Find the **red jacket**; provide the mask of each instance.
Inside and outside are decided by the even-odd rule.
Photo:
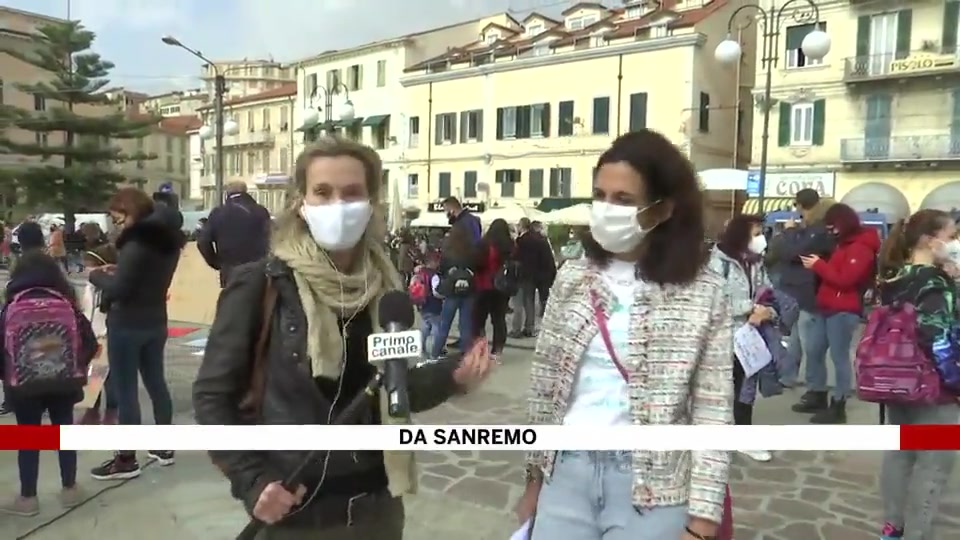
[[[878,232],[875,228],[864,226],[857,232],[845,239],[841,240],[829,259],[819,259],[812,268],[820,280],[816,298],[818,308],[828,312],[862,313],[862,301],[863,293],[875,277],[876,259],[881,242]]]
[[[484,244],[486,248],[486,253],[480,253],[479,267],[475,279],[475,289],[478,291],[494,290],[494,281],[495,275],[502,263],[501,258],[497,250],[491,245]]]

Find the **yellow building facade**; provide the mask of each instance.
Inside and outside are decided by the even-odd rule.
[[[788,203],[798,188],[813,187],[861,211],[876,210],[885,214],[890,222],[923,208],[960,209],[960,75],[957,52],[959,3],[955,0],[931,2],[903,2],[898,4],[858,1],[820,3],[820,19],[832,41],[832,51],[821,61],[808,62],[800,49],[800,42],[813,25],[798,25],[785,27],[773,79],[768,173],[764,194],[771,199],[767,209]],[[759,121],[754,129],[754,168],[762,145]],[[757,89],[762,88],[762,68],[757,68]]]
[[[409,68],[402,81],[409,116],[404,126],[406,143],[404,175],[407,193],[418,193],[419,207],[436,212],[437,202],[450,195],[487,208],[516,203],[533,207],[546,199],[575,199],[592,197],[593,171],[599,156],[618,135],[643,128],[659,130],[687,153],[698,169],[735,166],[738,159],[749,162],[749,144],[737,149],[737,129],[745,130],[743,140],[749,140],[750,110],[737,119],[739,87],[734,70],[723,69],[713,58],[713,48],[725,36],[727,19],[734,6],[722,2],[679,2],[668,11],[645,1],[610,9],[594,3],[575,4],[555,19],[535,13],[520,21],[505,14],[484,24],[475,42],[459,44],[445,54]]]

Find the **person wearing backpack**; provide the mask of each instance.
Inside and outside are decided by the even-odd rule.
[[[436,251],[427,255],[423,265],[415,271],[412,280],[420,280],[418,286],[422,288],[422,300],[418,302],[421,314],[421,324],[422,346],[427,360],[438,360],[432,354],[432,347],[428,349],[428,340],[432,338],[432,343],[438,343],[439,337],[443,299],[437,294],[437,289],[440,283],[440,278],[438,274],[438,267],[440,260],[440,255]]]
[[[476,246],[467,227],[453,227],[443,245],[438,272],[440,279],[438,294],[443,297],[443,302],[439,333],[434,339],[431,354],[431,358],[440,358],[453,324],[454,318],[458,319],[460,351],[468,351],[473,343],[474,335],[473,317],[476,298],[476,285],[477,253]]]
[[[884,244],[880,258],[880,307],[871,314],[868,331],[875,318],[883,317],[889,307],[910,304],[915,311],[916,329],[914,346],[933,367],[941,383],[937,396],[929,396],[926,404],[896,402],[904,398],[894,396],[884,403],[889,424],[957,424],[960,417],[957,397],[960,393],[960,345],[956,331],[959,321],[955,280],[942,266],[949,262],[950,251],[957,248],[957,227],[948,213],[929,209],[920,211],[896,225]],[[880,485],[884,511],[881,539],[926,540],[934,538],[933,522],[956,460],[955,451],[886,451],[882,460]],[[858,352],[858,388],[863,395],[863,384],[868,378],[868,363],[859,361],[868,336],[866,331]],[[870,358],[885,357],[883,353],[864,352]]]
[[[39,251],[24,253],[13,272],[6,288],[6,302],[0,315],[0,332],[4,337],[0,373],[4,389],[19,425],[41,425],[45,412],[53,425],[72,425],[74,405],[82,399],[88,366],[96,352],[97,342],[90,322],[80,310],[75,291],[55,259]],[[10,504],[0,507],[0,512],[25,517],[39,514],[38,485],[40,455],[38,450],[19,450],[18,457],[20,492]],[[60,499],[63,506],[69,508],[77,506],[86,499],[77,485],[77,451],[62,450],[58,453],[62,488]]]
[[[491,353],[498,362],[507,338],[506,312],[510,298],[517,288],[516,264],[512,259],[514,244],[507,221],[497,218],[490,225],[479,246],[479,257],[476,281],[477,298],[476,302],[474,331],[476,336],[483,335],[488,317],[493,328],[493,335]]]

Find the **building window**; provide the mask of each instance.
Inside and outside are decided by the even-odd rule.
[[[451,184],[451,173],[447,172],[441,172],[438,176],[438,194],[439,198],[443,199],[451,196],[452,187]]]
[[[629,129],[632,133],[647,128],[648,93],[642,92],[631,94],[630,99],[630,106]]]
[[[592,132],[596,135],[604,135],[609,134],[610,116],[610,101],[609,97],[599,97],[593,99],[593,127]]]
[[[517,137],[517,121],[518,120],[517,107],[505,107],[500,109],[501,113],[501,135],[498,139],[512,139]]]
[[[289,129],[288,120],[289,109],[285,106],[280,108],[280,125],[279,127],[280,131],[286,131]]]
[[[362,85],[362,65],[356,64],[358,65],[353,65],[348,68],[347,77],[347,88],[352,91],[360,90]]]
[[[282,148],[279,157],[279,172],[284,174],[288,173],[289,163],[289,149],[285,148]]]
[[[631,7],[626,10],[626,19],[637,19],[641,17],[645,14],[645,8],[642,6],[635,7]]]
[[[312,73],[306,77],[305,82],[305,96],[311,97],[315,95],[318,86],[317,75],[316,73]]]
[[[531,129],[530,133],[532,137],[543,137],[549,135],[549,104],[542,103],[542,104],[531,105],[530,113],[531,117],[530,122]]]
[[[338,91],[338,87],[340,83],[341,79],[340,69],[333,69],[326,72],[326,90],[335,93],[339,92]]]
[[[569,198],[571,196],[572,174],[572,169],[566,167],[562,168],[556,167],[550,169],[549,188],[549,197]]]
[[[268,174],[272,172],[271,167],[272,163],[271,156],[271,150],[266,149],[261,152],[261,164],[260,162],[262,172]]]
[[[487,33],[484,38],[484,42],[489,45],[495,43],[499,38],[499,34],[495,33]]]
[[[386,60],[379,60],[377,63],[377,87],[382,87],[386,86]]]
[[[700,92],[700,94],[698,124],[698,130],[702,133],[709,133],[710,109],[710,95],[705,92]]]
[[[34,94],[34,111],[46,111],[46,102],[44,97],[39,95]]]
[[[40,146],[44,147],[48,145],[49,139],[48,133],[44,132],[35,132],[35,143]]]
[[[165,137],[165,148],[167,153],[172,153],[173,151],[173,143],[174,139],[173,137],[169,135]]]
[[[435,142],[437,145],[444,144],[452,144],[456,142],[457,129],[456,128],[457,118],[455,113],[443,113],[436,116],[436,138]]]
[[[419,117],[414,116],[409,118],[408,125],[408,144],[409,148],[417,148],[419,145],[420,126]]]
[[[806,35],[818,28],[816,24],[805,24],[801,25],[788,27],[786,31],[786,62],[787,68],[798,68],[819,65],[823,64],[823,59],[814,59],[806,57],[801,48],[802,42]],[[820,23],[820,30],[826,31],[826,23]]]
[[[528,174],[529,188],[529,198],[543,198],[544,194],[543,176],[544,178],[543,169],[531,169]]]
[[[790,145],[811,145],[813,141],[813,118],[814,108],[812,102],[794,104],[791,108],[790,133]]]
[[[539,34],[543,31],[543,25],[539,23],[533,24],[526,28],[526,32],[528,36],[535,36]]]
[[[574,101],[563,101],[559,103],[558,120],[558,136],[571,136],[574,132]]]
[[[521,182],[521,171],[517,169],[502,169],[495,172],[496,181],[501,187],[501,197],[515,197],[515,186]]]
[[[651,26],[651,38],[661,38],[666,37],[670,35],[670,31],[666,22],[662,23],[655,24]]]
[[[173,156],[171,155],[167,155],[165,160],[166,162],[166,172],[173,173],[174,171],[174,167]]]
[[[246,157],[247,165],[246,171],[248,175],[253,175],[256,171],[256,154],[253,152],[248,152]]]
[[[483,121],[483,110],[472,110],[470,111],[465,111],[461,113],[461,142],[478,142],[482,141],[483,133],[482,127]]]
[[[180,163],[179,169],[181,175],[185,175],[187,172],[187,158],[181,158]]]
[[[247,116],[247,132],[255,132],[255,111],[249,110]]]
[[[532,55],[536,57],[549,55],[551,52],[549,45],[536,45],[532,50]]]
[[[265,131],[269,131],[271,128],[271,112],[269,108],[265,108],[262,112],[262,129]]]
[[[408,175],[407,186],[407,198],[418,198],[418,174],[413,173]]]
[[[464,198],[477,198],[477,171],[466,171],[464,174],[464,183],[463,194]]]

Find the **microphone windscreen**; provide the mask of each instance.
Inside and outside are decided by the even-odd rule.
[[[404,329],[410,329],[414,324],[415,318],[413,305],[407,293],[400,291],[389,291],[381,299],[379,303],[379,318],[378,323],[381,328],[387,328],[391,323],[399,326]]]

